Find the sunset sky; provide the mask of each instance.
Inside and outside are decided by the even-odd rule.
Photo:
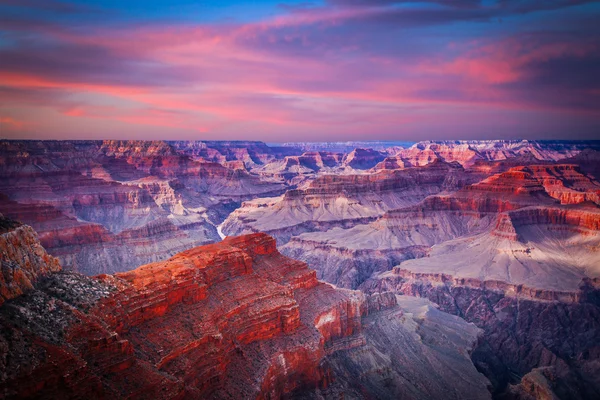
[[[415,1],[373,0],[258,0],[254,1],[130,0],[79,1],[27,0],[0,0],[0,137],[58,139],[120,138],[151,139],[248,139],[270,141],[351,140],[489,139],[493,138],[570,139],[600,138],[600,2],[568,0],[449,0]]]

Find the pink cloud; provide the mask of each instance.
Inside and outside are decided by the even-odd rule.
[[[534,36],[519,36],[480,45],[459,55],[450,61],[440,60],[429,60],[419,67],[431,73],[446,75],[459,75],[479,83],[498,84],[516,82],[533,73],[527,68],[532,64],[568,57],[582,58],[600,52],[600,47],[597,42],[550,41],[546,43],[547,39]],[[455,43],[451,48],[456,48]]]
[[[65,51],[64,56],[67,68],[63,69],[59,63],[52,68],[24,71],[17,68],[0,69],[1,85],[12,89],[56,93],[51,105],[67,120],[82,119],[102,119],[125,125],[161,127],[220,135],[248,129],[271,134],[278,131],[351,132],[393,132],[395,128],[426,121],[435,113],[439,115],[461,111],[463,107],[493,110],[558,110],[571,113],[581,107],[548,102],[543,98],[529,96],[527,81],[537,77],[536,65],[561,58],[585,58],[598,51],[597,42],[552,41],[539,37],[498,39],[451,44],[439,53],[409,53],[406,57],[390,52],[377,53],[367,46],[369,41],[353,43],[339,33],[331,34],[327,28],[343,26],[347,21],[381,14],[382,7],[361,7],[307,10],[256,23],[184,26],[163,25],[72,33],[66,30],[54,30],[47,35],[67,50],[72,46],[81,53]],[[40,99],[23,95],[15,107],[39,107]],[[106,98],[128,103],[128,107],[105,106]],[[88,49],[98,49],[97,59],[87,60]],[[522,89],[516,90],[508,86],[522,82]],[[90,71],[81,70],[82,61],[84,66],[91,65]],[[590,96],[598,96],[597,90],[588,90]],[[78,96],[85,96],[85,100],[72,100]],[[318,24],[307,31],[305,26]]]
[[[0,116],[0,124],[1,126],[10,130],[21,130],[26,126],[26,122],[10,117]]]

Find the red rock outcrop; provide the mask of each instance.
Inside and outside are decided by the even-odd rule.
[[[525,168],[533,174],[533,177],[542,184],[549,195],[559,200],[561,204],[577,204],[587,201],[591,201],[600,204],[600,184],[582,173],[579,166],[574,164],[556,164],[554,165],[532,165]]]
[[[373,171],[402,169],[407,166],[403,160],[398,156],[390,156],[392,157],[387,157],[382,161],[376,165],[372,169]]]
[[[4,352],[23,351],[22,357],[30,357],[35,360],[25,376],[4,364],[0,391],[10,398],[55,394],[60,397],[91,395],[95,397],[152,397],[273,398],[303,387],[327,385],[327,373],[320,365],[325,355],[365,344],[361,334],[361,318],[368,313],[394,306],[391,297],[366,302],[363,294],[338,290],[316,280],[315,274],[304,263],[286,258],[277,252],[274,239],[263,234],[229,238],[218,244],[195,248],[179,254],[164,262],[146,265],[130,272],[100,276],[94,280],[76,275],[54,275],[31,296],[16,299],[18,310],[34,309],[26,314],[34,328],[23,328],[20,321],[27,317],[12,313],[12,304],[0,308],[1,323],[18,335],[29,338],[22,342],[4,337]],[[47,307],[51,307],[58,316],[49,315],[60,329],[48,332],[36,318]],[[36,378],[36,386],[17,386],[25,377]],[[49,267],[38,268],[37,264],[32,267],[41,275],[55,270]],[[28,351],[20,347],[29,339],[35,343]],[[63,381],[65,374],[71,374],[68,382]],[[29,248],[32,243],[18,244]],[[48,262],[57,260],[47,257]]]
[[[451,398],[460,399],[466,392],[478,399],[488,398],[485,382],[473,367],[463,349],[472,347],[476,338],[467,333],[464,341],[427,347],[409,331],[417,324],[428,324],[425,314],[407,324],[394,293],[365,295],[360,292],[337,289],[319,281],[306,264],[283,256],[277,251],[274,239],[264,234],[228,238],[220,243],[191,249],[163,262],[150,264],[128,272],[91,278],[71,272],[46,271],[44,266],[34,265],[39,276],[26,295],[15,296],[0,306],[0,392],[3,398],[151,398],[170,399],[193,398],[246,398],[267,399],[291,396],[309,397],[316,393],[343,393],[351,386],[366,399],[384,393],[423,399],[440,394],[458,374],[467,374],[469,383],[457,385]],[[399,358],[404,346],[412,352],[408,360],[400,362],[386,362],[381,372],[372,369],[371,363],[389,350],[384,343],[395,342],[394,358]],[[414,362],[422,353],[431,363],[431,377],[425,376]],[[357,362],[364,366],[370,379],[364,380],[356,369]],[[453,359],[453,366],[438,367],[438,360]],[[17,245],[34,248],[40,245],[33,239]],[[416,378],[407,389],[404,377],[407,372]],[[426,390],[431,380],[439,382]],[[1,224],[10,230],[13,224]]]
[[[0,278],[0,306],[7,300],[17,297],[32,289],[37,280],[46,275],[61,270],[57,259],[47,254],[45,250],[39,243],[36,232],[30,227],[5,218],[0,213],[0,265],[1,269]]]

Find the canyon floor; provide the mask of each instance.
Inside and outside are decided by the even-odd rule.
[[[600,141],[433,141],[413,143],[295,143],[271,146],[260,142],[110,141],[0,141],[0,222],[2,266],[0,285],[0,398],[226,398],[581,399],[600,397]]]

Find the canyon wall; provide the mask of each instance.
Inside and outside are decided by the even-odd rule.
[[[162,262],[150,264],[128,272],[91,278],[72,272],[58,270],[55,259],[48,257],[26,267],[36,276],[26,290],[8,297],[0,307],[0,394],[7,399],[40,397],[63,398],[254,398],[311,397],[354,392],[358,398],[398,395],[418,399],[440,396],[457,376],[468,376],[449,398],[489,398],[486,381],[474,368],[468,357],[478,339],[479,331],[460,325],[448,330],[459,336],[448,342],[424,344],[421,338],[436,340],[431,329],[442,317],[426,305],[415,306],[398,300],[393,293],[366,295],[360,292],[338,289],[319,281],[306,264],[283,256],[277,251],[274,239],[263,234],[229,238],[220,243],[191,249]],[[23,254],[42,248],[33,236],[27,240],[2,244],[2,251],[10,251],[16,245]],[[388,360],[382,370],[374,360],[388,357],[386,346],[392,340],[396,345],[394,354],[400,355],[410,348],[410,356]],[[7,233],[28,239],[31,229],[6,222]],[[432,373],[427,377],[413,363],[424,354]],[[2,281],[3,294],[10,283]]]
[[[600,280],[583,279],[578,290],[573,292],[545,290],[495,281],[481,281],[474,279],[463,279],[444,274],[416,274],[398,267],[391,273],[383,274],[381,278],[366,282],[363,287],[366,292],[391,291],[402,294],[426,298],[439,305],[441,310],[459,316],[483,329],[485,334],[471,356],[475,364],[492,382],[495,394],[501,398],[558,398],[581,399],[597,398],[600,393],[599,377],[600,309]]]
[[[235,163],[245,163],[249,157],[258,162],[276,157],[265,145],[255,144],[244,152],[244,143],[234,145],[191,142],[186,147],[180,142],[172,144],[162,141],[1,141],[0,146],[0,211],[9,217],[31,225],[39,232],[42,243],[52,255],[56,256],[65,268],[79,271],[89,275],[128,270],[146,263],[162,260],[191,247],[220,240],[216,227],[241,201],[257,197],[281,194],[286,186],[281,182],[269,181],[238,167]],[[195,152],[196,147],[205,148],[213,157],[203,158]],[[223,165],[212,159],[223,159]]]

